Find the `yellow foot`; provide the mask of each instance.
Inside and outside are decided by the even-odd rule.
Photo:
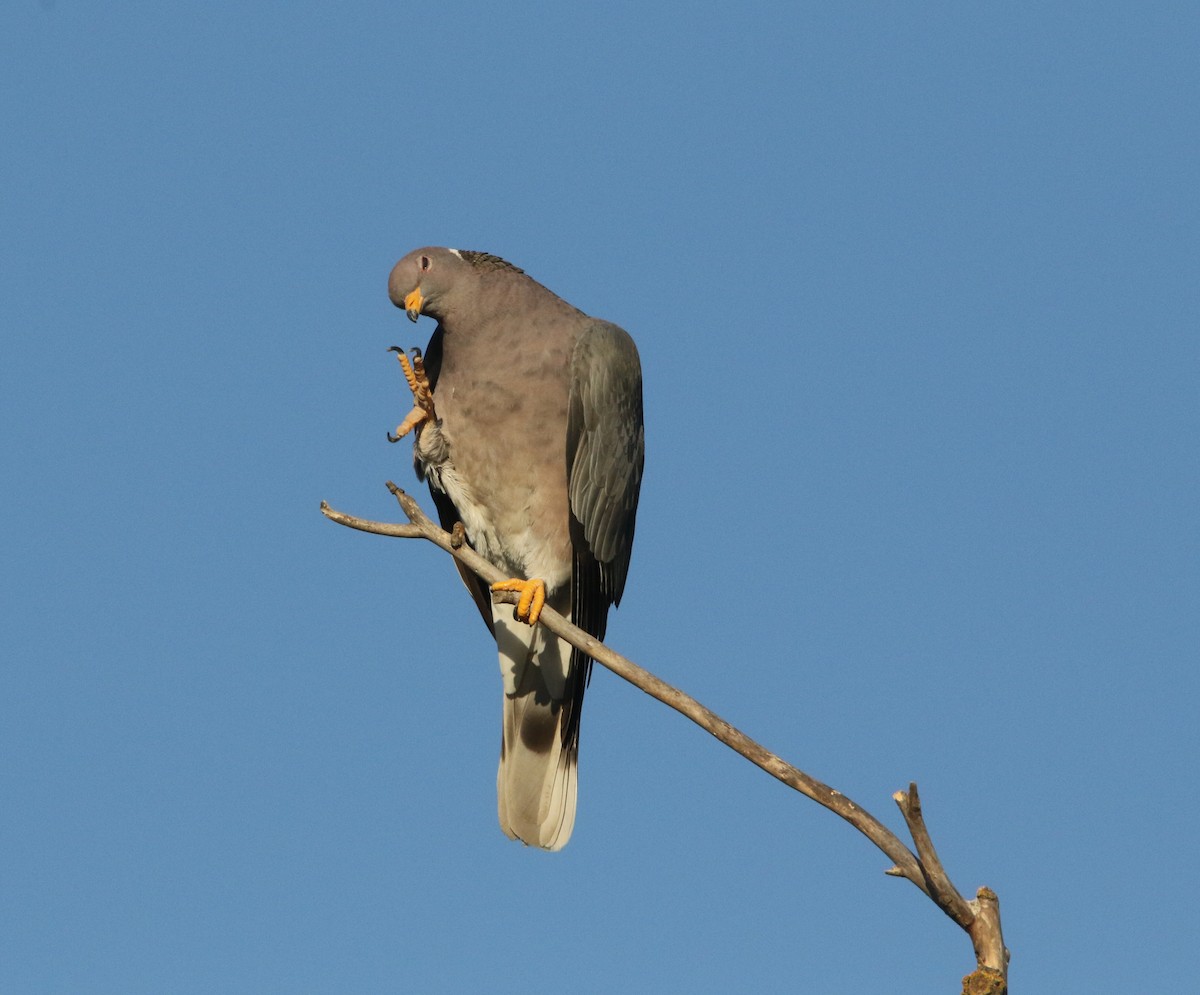
[[[418,349],[413,349],[413,356],[411,361],[401,348],[393,346],[388,350],[396,352],[406,381],[414,399],[414,408],[397,427],[394,434],[389,433],[388,438],[390,442],[398,441],[423,422],[436,419],[431,387],[424,367],[422,355]]]
[[[514,612],[515,618],[532,626],[537,623],[546,600],[546,591],[544,582],[540,579],[523,580],[516,578],[495,583],[490,587],[494,591],[521,591],[521,596]]]

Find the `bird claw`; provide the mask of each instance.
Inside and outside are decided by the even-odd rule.
[[[414,403],[413,409],[397,427],[395,433],[388,433],[388,441],[394,444],[423,422],[436,420],[436,415],[431,388],[420,349],[414,347],[411,351],[411,360],[402,347],[392,346],[387,350],[396,353],[408,386],[413,395]]]
[[[491,591],[521,591],[520,599],[514,609],[514,618],[519,621],[523,621],[532,626],[538,621],[546,600],[546,592],[544,580],[536,578],[525,580],[515,578],[491,584]]]
[[[456,521],[452,529],[450,541],[452,549],[458,549],[462,547],[466,540],[464,524],[460,521]]]

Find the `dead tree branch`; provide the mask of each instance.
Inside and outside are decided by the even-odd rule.
[[[916,854],[877,819],[841,793],[781,759],[690,696],[668,684],[587,634],[547,606],[542,612],[540,624],[632,684],[682,714],[764,771],[841,817],[869,839],[894,863],[885,873],[910,880],[971,937],[978,969],[963,979],[963,995],[1000,995],[1007,991],[1008,952],[1003,943],[998,898],[989,888],[980,888],[974,900],[965,900],[949,879],[936,852],[924,820],[916,784],[894,795],[916,847]],[[336,523],[365,532],[400,538],[423,538],[439,546],[488,583],[507,579],[505,574],[462,541],[457,529],[449,534],[428,518],[411,496],[389,481],[388,487],[409,519],[409,525],[369,521],[339,512],[322,501],[321,512]],[[516,604],[518,592],[495,592],[495,601]]]

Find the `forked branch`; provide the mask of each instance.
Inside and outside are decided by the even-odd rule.
[[[916,784],[894,795],[916,846],[915,854],[881,822],[841,793],[781,759],[685,693],[663,681],[584,632],[547,606],[542,612],[540,624],[632,684],[682,714],[766,772],[841,817],[868,838],[894,863],[886,873],[906,878],[928,896],[972,938],[978,969],[963,979],[963,993],[995,995],[1006,991],[1008,953],[1003,944],[998,901],[991,889],[980,888],[974,901],[964,899],[947,876],[925,825]],[[458,529],[449,534],[428,518],[413,498],[389,481],[388,487],[409,519],[409,524],[378,523],[338,512],[322,501],[321,512],[334,522],[362,531],[399,538],[423,538],[442,548],[489,584],[506,579],[506,575],[462,541]],[[519,595],[515,592],[494,592],[495,601],[515,604]]]

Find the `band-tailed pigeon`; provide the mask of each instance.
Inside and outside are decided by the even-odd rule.
[[[643,464],[643,427],[640,361],[632,338],[618,326],[583,314],[505,260],[486,253],[430,247],[412,251],[395,265],[389,277],[389,298],[415,322],[422,312],[439,321],[423,357],[415,350],[412,365],[398,349],[416,405],[394,438],[415,427],[414,461],[419,478],[427,480],[444,529],[461,522],[472,547],[515,578],[501,586],[523,592],[516,610],[493,604],[488,585],[460,567],[464,580],[497,643],[504,690],[502,741],[497,782],[499,821],[506,835],[548,850],[561,849],[572,835],[577,799],[577,758],[580,712],[592,660],[536,624],[543,600],[600,640],[604,637],[609,606],[620,602],[629,563]]]

